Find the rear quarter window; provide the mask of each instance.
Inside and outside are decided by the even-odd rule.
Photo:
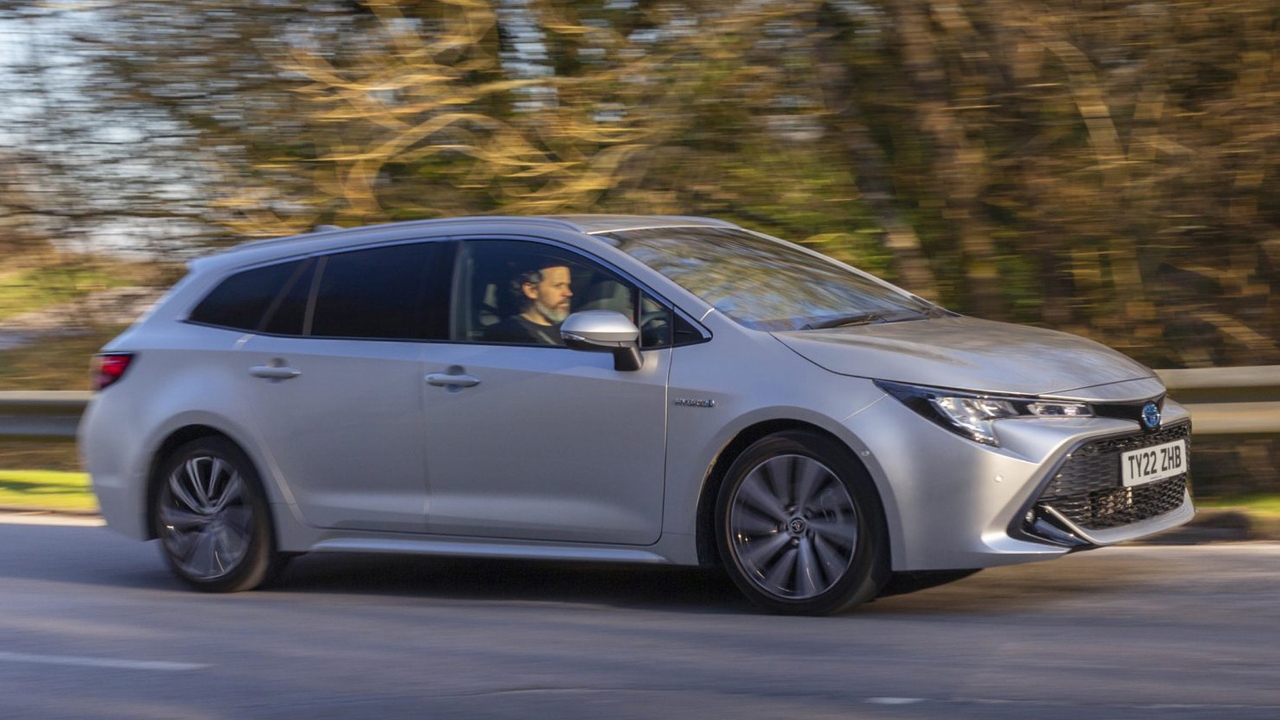
[[[231,276],[220,283],[195,307],[188,317],[190,322],[227,328],[254,331],[259,329],[268,311],[272,310],[276,300],[296,283],[303,270],[305,261],[299,260],[250,269]]]

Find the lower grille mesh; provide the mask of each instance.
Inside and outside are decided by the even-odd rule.
[[[1187,485],[1187,474],[1130,488],[1122,487],[1119,457],[1121,453],[1189,437],[1190,429],[1187,424],[1165,428],[1159,432],[1097,441],[1084,445],[1069,456],[1039,498],[1037,505],[1050,507],[1081,528],[1088,530],[1102,530],[1131,524],[1172,511],[1181,505]]]

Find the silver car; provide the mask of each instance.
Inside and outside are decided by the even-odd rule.
[[[369,552],[721,566],[750,600],[775,613],[820,614],[842,611],[885,591],[1139,538],[1186,523],[1195,513],[1188,490],[1190,421],[1152,371],[1099,344],[1067,334],[964,317],[807,249],[717,220],[682,217],[567,216],[450,219],[321,232],[250,243],[196,261],[166,298],[98,355],[97,393],[81,423],[80,447],[109,527],[141,540],[159,539],[169,566],[187,584],[206,591],[245,591],[267,581],[291,555],[312,552]]]

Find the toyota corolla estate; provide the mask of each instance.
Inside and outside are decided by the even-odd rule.
[[[978,568],[1045,559],[1147,536],[1185,523],[1195,514],[1188,488],[1190,420],[1152,371],[1094,342],[1066,334],[961,316],[823,255],[725,222],[687,217],[566,216],[450,219],[324,231],[246,244],[193,262],[188,273],[153,310],[102,350],[95,373],[98,391],[79,428],[81,450],[109,527],[141,540],[156,539],[176,576],[199,590],[236,591],[257,587],[298,552],[370,552],[722,566],[747,597],[770,612],[828,614],[871,600],[894,578],[960,577]]]

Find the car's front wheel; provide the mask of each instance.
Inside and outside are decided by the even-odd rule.
[[[255,588],[280,568],[283,559],[275,550],[269,507],[259,478],[251,462],[237,446],[224,438],[209,437],[195,440],[178,447],[162,465],[152,507],[152,517],[167,563],[177,576],[196,589],[212,592],[235,592]]]
[[[792,431],[773,434],[752,444],[732,464],[720,489],[716,511],[717,543],[723,563],[738,588],[759,606],[777,613],[817,615],[835,613],[874,598],[889,576],[888,546],[878,497],[864,468],[843,445],[832,439],[812,432]]]

